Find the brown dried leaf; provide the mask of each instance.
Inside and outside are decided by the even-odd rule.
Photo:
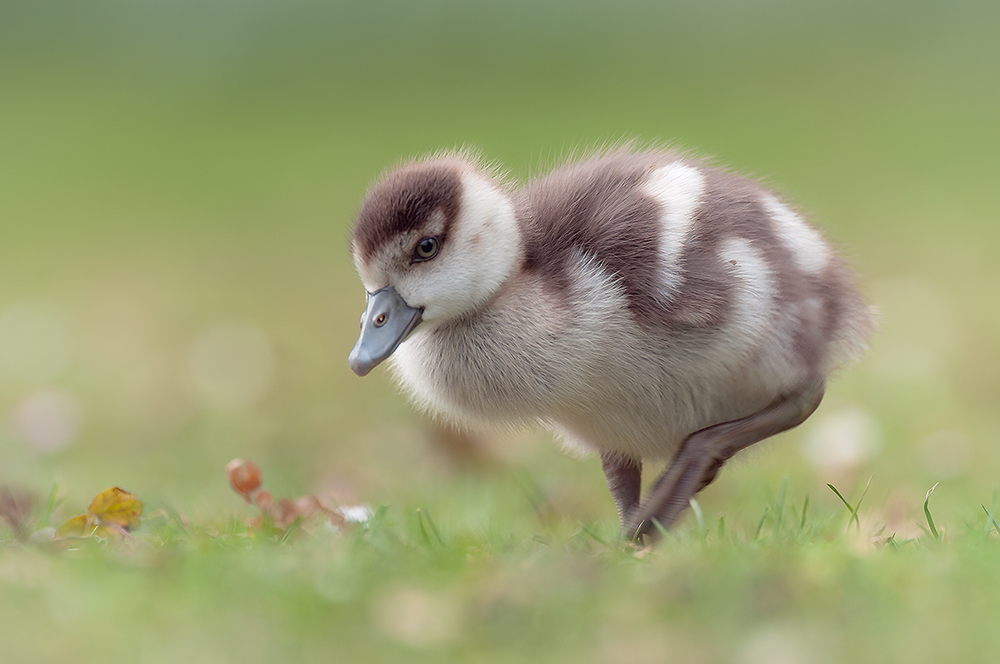
[[[272,494],[266,490],[260,490],[254,497],[254,502],[259,509],[266,511],[271,508],[273,499]]]
[[[275,526],[283,530],[287,528],[295,519],[299,517],[299,513],[294,503],[286,497],[276,502],[270,511],[274,520]]]
[[[350,525],[347,519],[339,509],[334,509],[332,510],[325,510],[331,524],[342,532],[348,532]]]
[[[304,517],[309,516],[323,510],[324,509],[314,495],[307,495],[294,500],[294,506],[299,514]]]

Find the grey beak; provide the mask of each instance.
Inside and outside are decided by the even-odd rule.
[[[398,346],[421,321],[421,310],[408,305],[392,286],[387,286],[369,295],[367,307],[361,319],[361,332],[358,340],[349,356],[350,367],[358,376],[364,376],[393,353]]]

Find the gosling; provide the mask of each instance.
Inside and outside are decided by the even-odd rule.
[[[368,296],[359,338],[348,359],[352,370],[362,377],[389,357],[396,376],[418,405],[459,423],[515,425],[538,423],[554,431],[569,447],[599,454],[625,537],[640,540],[670,526],[730,457],[752,444],[799,425],[818,408],[831,370],[861,355],[875,318],[857,293],[851,272],[818,232],[777,195],[756,183],[671,151],[622,147],[571,161],[517,189],[465,152],[437,155],[391,171],[367,194],[352,233],[353,259]],[[640,501],[642,462],[668,462],[664,471]]]

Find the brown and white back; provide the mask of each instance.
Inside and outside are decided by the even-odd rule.
[[[875,319],[854,288],[852,274],[819,232],[779,197],[757,183],[667,151],[620,148],[570,162],[516,189],[464,152],[432,157],[392,171],[371,189],[354,226],[352,248],[357,269],[369,297],[360,337],[349,359],[353,370],[362,376],[388,357],[399,381],[420,406],[458,422],[515,425],[538,423],[556,432],[569,446],[598,453],[627,537],[655,535],[654,520],[668,528],[728,459],[742,448],[802,423],[818,406],[830,371],[862,354]],[[668,462],[666,471],[640,501],[641,462]]]

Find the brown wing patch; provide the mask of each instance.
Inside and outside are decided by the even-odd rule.
[[[672,302],[666,318],[674,326],[706,328],[723,325],[727,321],[734,279],[732,268],[720,255],[722,242],[729,238],[740,238],[750,241],[762,254],[767,264],[773,268],[775,256],[769,249],[772,240],[768,235],[766,213],[757,199],[759,190],[753,183],[724,172],[703,168],[702,172],[705,179],[705,194],[695,213],[690,235],[684,251],[679,258],[679,268],[683,276],[678,294]]]
[[[569,288],[569,262],[578,251],[592,257],[608,272],[619,280],[625,291],[630,309],[640,321],[662,316],[663,305],[658,300],[659,205],[639,190],[646,173],[674,159],[665,153],[631,154],[621,151],[564,166],[526,186],[518,206],[525,238],[525,269],[542,273],[562,289]]]

